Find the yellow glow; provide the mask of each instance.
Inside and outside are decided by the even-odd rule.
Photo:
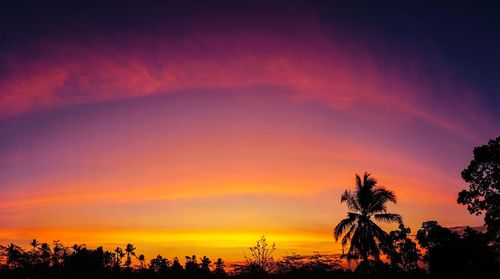
[[[134,244],[137,248],[137,253],[144,254],[149,258],[154,257],[157,253],[169,257],[177,257],[181,258],[186,255],[207,255],[211,257],[223,257],[230,262],[239,261],[249,254],[249,247],[253,246],[263,233],[258,232],[230,230],[218,231],[195,230],[189,231],[130,230],[90,230],[80,229],[62,230],[40,229],[26,229],[22,230],[0,230],[0,238],[7,238],[13,241],[32,237],[44,242],[51,243],[55,234],[62,243],[68,246],[85,243],[90,247],[102,246],[111,250],[118,246],[124,247],[128,242]],[[277,248],[275,255],[279,257],[293,253],[309,254],[320,249],[324,253],[340,253],[340,246],[332,241],[331,235],[327,233],[314,233],[270,231],[265,235],[269,243],[276,243]],[[26,243],[20,243],[25,249],[29,246],[27,241]]]

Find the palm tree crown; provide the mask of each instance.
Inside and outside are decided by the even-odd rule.
[[[33,252],[34,251],[40,246],[40,242],[38,240],[34,239],[30,242],[30,244],[33,248]]]
[[[132,262],[131,256],[136,256],[135,252],[134,252],[136,249],[132,244],[128,243],[125,250],[127,257],[127,259],[125,263],[125,266],[130,267],[130,266]]]
[[[343,253],[345,248],[349,242],[350,246],[347,256],[356,258],[361,257],[363,261],[367,261],[370,256],[378,260],[381,252],[387,253],[390,249],[392,245],[388,234],[379,227],[371,218],[372,217],[378,221],[403,223],[400,214],[387,213],[386,203],[391,202],[396,203],[396,198],[393,192],[377,185],[377,181],[365,172],[362,178],[356,174],[356,189],[352,192],[346,189],[341,198],[341,203],[346,203],[349,210],[346,218],[340,221],[333,231],[336,242],[343,235],[341,240]]]

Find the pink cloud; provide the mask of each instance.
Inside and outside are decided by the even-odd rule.
[[[411,60],[395,63],[391,57],[386,57],[387,63],[378,65],[367,50],[361,50],[338,44],[316,32],[305,41],[296,41],[291,37],[268,34],[257,34],[228,36],[220,35],[216,38],[201,34],[188,41],[157,38],[143,38],[124,46],[111,41],[97,42],[86,46],[65,42],[40,43],[36,48],[43,54],[33,60],[14,53],[7,58],[8,71],[0,81],[0,117],[8,117],[42,109],[49,109],[76,104],[95,103],[113,100],[190,90],[241,87],[264,84],[289,87],[294,94],[289,97],[302,101],[319,101],[334,109],[354,109],[359,104],[367,104],[381,113],[388,110],[406,114],[456,134],[470,141],[478,141],[482,137],[477,135],[477,129],[472,120],[481,119],[483,124],[489,122],[472,95],[473,90],[461,84],[451,85],[447,75],[431,77],[443,82],[438,89],[425,79],[431,79],[418,68],[418,63]],[[451,102],[426,103],[422,101],[435,98],[439,95],[445,96]],[[399,64],[409,67],[403,70],[389,66]],[[487,131],[492,124],[486,124],[482,129]],[[464,108],[464,99],[471,107]]]

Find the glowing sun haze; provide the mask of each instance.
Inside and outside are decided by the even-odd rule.
[[[261,234],[277,243],[278,253],[340,253],[340,246],[334,243],[331,229],[347,212],[339,202],[341,191],[354,186],[354,174],[369,171],[384,185],[397,193],[398,204],[390,206],[390,210],[402,214],[405,222],[415,232],[423,221],[434,219],[447,226],[483,224],[481,218],[468,215],[465,208],[456,204],[457,193],[465,186],[459,174],[472,157],[472,148],[499,134],[498,98],[479,85],[478,81],[451,66],[440,47],[424,40],[412,47],[392,44],[393,38],[374,35],[369,24],[348,25],[345,17],[337,19],[322,7],[289,7],[282,11],[275,5],[258,5],[254,8],[232,6],[216,9],[193,4],[146,10],[126,6],[116,10],[106,6],[97,6],[92,23],[83,17],[65,15],[48,22],[42,21],[54,13],[34,18],[41,23],[37,28],[8,17],[17,31],[4,28],[5,43],[0,49],[0,242],[27,244],[34,237],[46,242],[59,238],[64,244],[83,243],[110,248],[130,242],[138,247],[138,252],[150,257],[158,253],[169,257],[195,254],[239,260]]]

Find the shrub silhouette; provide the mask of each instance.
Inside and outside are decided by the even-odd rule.
[[[404,224],[400,224],[398,230],[391,231],[389,235],[393,243],[393,250],[388,254],[392,266],[397,269],[408,272],[418,272],[419,270],[418,262],[421,257],[420,251],[418,249],[416,244],[413,240],[409,238],[409,234],[411,233],[411,229],[404,226]]]
[[[488,244],[488,240],[485,234],[466,228],[462,236],[448,229],[443,227],[436,221],[428,221],[423,223],[416,236],[421,247],[426,249],[423,259],[428,265],[429,271],[429,275],[434,278],[448,277],[453,278],[470,278],[476,276],[486,276],[500,272],[499,263],[495,259],[495,255],[494,248]]]

